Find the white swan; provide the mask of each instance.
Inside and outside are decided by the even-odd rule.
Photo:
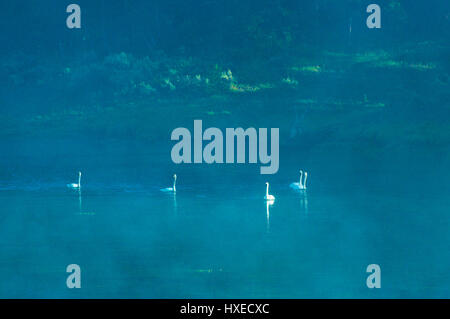
[[[275,197],[274,196],[269,194],[269,184],[270,183],[266,182],[266,195],[264,197],[265,200],[268,201],[274,201],[275,199]]]
[[[165,192],[174,192],[175,194],[176,190],[176,182],[177,176],[175,173],[173,176],[174,180],[173,181],[173,187],[166,188],[162,189],[160,189],[160,191]]]
[[[290,187],[294,189],[303,189],[302,179],[303,173],[302,169],[301,171],[300,169],[300,176],[299,183],[294,182],[290,184]]]
[[[306,190],[307,186],[306,188],[307,174],[307,173],[306,170],[304,174],[303,189]]]
[[[304,171],[300,170],[300,176],[299,183],[297,183],[295,182],[290,184],[290,187],[297,190],[302,190],[306,189],[307,172],[304,172],[304,179],[302,183],[302,180],[303,172]]]
[[[78,180],[78,184],[76,183],[67,184],[67,187],[75,189],[80,189],[81,187],[81,177],[82,173],[80,172],[77,174],[79,175]]]

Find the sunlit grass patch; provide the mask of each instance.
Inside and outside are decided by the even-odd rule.
[[[231,113],[231,112],[227,110],[223,110],[219,111],[221,112],[217,111],[210,110],[205,113],[210,116],[219,115],[230,115]]]
[[[273,85],[266,83],[261,84],[257,85],[253,85],[241,84],[233,82],[231,83],[230,84],[230,91],[235,92],[256,92],[263,89],[269,89],[273,87]]]
[[[399,68],[412,69],[420,71],[424,71],[431,70],[436,68],[436,65],[432,63],[409,63],[401,61],[391,60],[387,60],[385,61],[379,61],[375,63],[374,62],[374,66],[382,68]]]
[[[410,64],[409,67],[413,69],[425,71],[426,70],[431,70],[436,68],[436,65],[432,63],[423,64],[421,63],[417,63],[413,64]]]
[[[287,78],[283,78],[282,81],[284,83],[292,86],[296,86],[298,85],[298,81],[296,79],[289,77],[285,77]]]
[[[371,52],[359,53],[353,56],[353,61],[357,63],[373,63],[380,60],[384,61],[390,58],[390,55],[385,51],[369,51]]]
[[[297,72],[303,72],[318,73],[322,71],[322,70],[321,66],[317,65],[311,65],[309,66],[305,66],[299,67],[295,66],[290,69]]]
[[[403,66],[404,65],[402,62],[391,60],[387,60],[383,61],[378,61],[372,64],[377,67],[394,68],[399,68]]]

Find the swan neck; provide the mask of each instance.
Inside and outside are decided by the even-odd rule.
[[[269,184],[266,184],[266,196],[270,195],[269,194]]]
[[[301,189],[303,187],[302,182],[303,171],[300,172],[300,176],[299,185]]]

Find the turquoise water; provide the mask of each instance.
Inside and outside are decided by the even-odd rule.
[[[353,168],[361,178],[358,185],[333,170],[312,166],[309,171],[310,184],[305,192],[294,192],[288,185],[297,180],[294,168],[286,163],[276,177],[260,176],[256,167],[249,166],[228,168],[206,167],[178,167],[177,195],[161,193],[158,188],[171,186],[170,173],[164,178],[154,178],[152,173],[136,183],[116,182],[127,177],[118,173],[113,182],[101,183],[92,181],[110,168],[84,172],[82,192],[65,188],[65,183],[75,181],[76,173],[66,181],[53,177],[53,181],[13,182],[0,184],[1,228],[0,259],[0,297],[39,298],[331,298],[440,298],[449,296],[449,234],[448,197],[441,196],[432,189],[416,189],[416,182],[427,183],[423,175],[434,180],[432,173],[424,173],[408,186],[395,184],[396,179],[381,179],[377,171],[366,172],[371,178],[363,178],[364,168]],[[73,263],[80,265],[82,273],[82,289],[66,289],[66,266]],[[379,264],[382,272],[382,289],[366,288],[366,266],[373,263]],[[276,196],[275,204],[268,207],[263,199],[266,179],[271,182],[270,193]]]

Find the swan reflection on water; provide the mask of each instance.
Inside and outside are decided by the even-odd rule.
[[[81,189],[78,189],[78,193],[79,207],[79,213],[77,214],[82,215],[95,215],[95,212],[85,212],[83,211],[82,198],[82,194]]]
[[[81,192],[81,188],[78,189],[79,205],[79,212],[81,215],[82,211],[82,199]]]
[[[173,198],[173,207],[175,215],[177,215],[178,206],[177,205],[176,192],[173,192],[172,196]]]
[[[308,199],[306,191],[302,191],[300,194],[300,203],[301,211],[302,209],[305,213],[306,216],[308,213]]]
[[[76,188],[76,189],[78,196],[79,211],[78,212],[79,215],[95,215],[95,212],[89,212],[83,211],[82,193],[81,188],[81,187]],[[78,185],[80,185],[79,183]]]
[[[273,205],[274,204],[274,200],[267,200],[266,203],[266,232],[269,233],[270,231],[270,211],[269,207]]]
[[[300,197],[300,206],[301,210],[304,210],[306,215],[308,212],[308,202],[306,190],[307,188],[306,184],[307,182],[308,172],[301,170],[298,172],[300,173],[299,182],[295,182],[290,184],[289,186],[294,190],[299,193]]]

